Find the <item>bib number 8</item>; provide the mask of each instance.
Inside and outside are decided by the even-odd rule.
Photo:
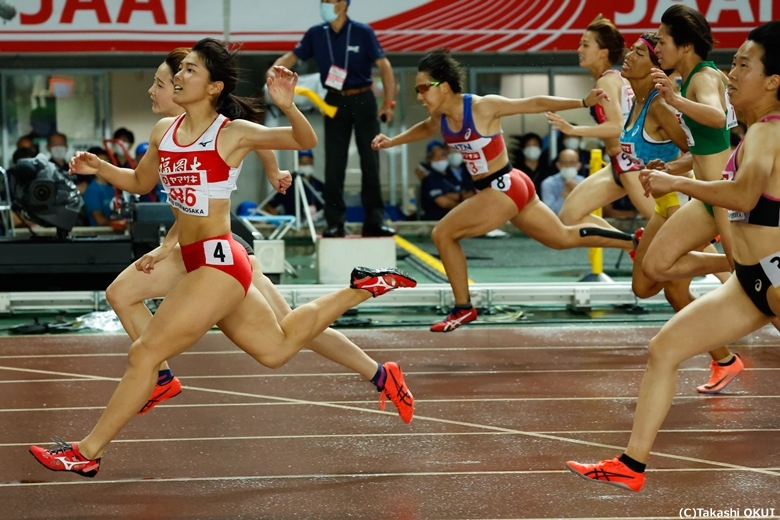
[[[509,190],[511,186],[511,180],[508,173],[501,176],[495,179],[491,183],[492,188],[500,191],[505,192]]]

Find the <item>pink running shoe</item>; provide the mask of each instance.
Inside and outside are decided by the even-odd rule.
[[[720,392],[725,389],[728,384],[744,369],[744,365],[738,354],[734,354],[734,361],[731,365],[725,366],[719,365],[716,361],[712,360],[710,366],[712,373],[709,381],[705,384],[697,387],[697,392],[705,394],[712,394]]]

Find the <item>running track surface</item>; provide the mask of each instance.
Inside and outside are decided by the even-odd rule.
[[[26,450],[33,443],[48,444],[53,434],[71,441],[81,439],[95,423],[124,369],[128,339],[123,335],[0,337],[0,518],[236,519],[241,518],[406,519],[679,518],[681,508],[756,508],[773,508],[780,516],[780,383],[780,340],[772,328],[744,338],[736,348],[748,367],[721,397],[696,396],[695,386],[707,380],[709,358],[703,355],[682,365],[675,402],[658,438],[644,490],[638,494],[581,480],[564,469],[566,460],[592,461],[615,456],[626,445],[649,340],[657,328],[578,327],[465,328],[442,336],[419,330],[346,331],[348,335],[378,361],[398,360],[417,400],[414,423],[405,426],[388,400],[388,413],[378,412],[376,391],[358,376],[306,350],[277,372],[261,367],[215,332],[170,363],[185,386],[183,394],[147,415],[134,418],[106,452],[99,475],[94,479],[47,471]]]

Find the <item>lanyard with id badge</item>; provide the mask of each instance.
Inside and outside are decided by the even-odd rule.
[[[338,67],[335,63],[332,46],[329,33],[329,28],[326,24],[325,28],[331,62],[331,66],[329,70],[325,85],[339,91],[342,90],[347,76],[347,72],[349,57],[349,44],[352,24],[349,24],[347,31],[347,39],[344,68]]]

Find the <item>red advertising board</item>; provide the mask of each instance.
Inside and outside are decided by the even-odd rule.
[[[418,0],[396,0],[389,2],[374,0],[351,0],[350,15],[355,19],[369,24],[375,29],[384,49],[389,52],[419,52],[444,47],[460,52],[504,52],[574,50],[585,27],[600,13],[614,20],[628,39],[658,27],[663,10],[676,3],[684,3],[702,12],[712,26],[719,48],[737,48],[751,28],[780,16],[780,0]],[[227,6],[221,0],[0,0],[0,16],[12,18],[0,25],[0,52],[133,52],[166,51],[178,45],[189,45],[203,37],[228,38],[249,50],[279,52],[290,51],[308,27],[320,22],[317,0],[231,0]]]

